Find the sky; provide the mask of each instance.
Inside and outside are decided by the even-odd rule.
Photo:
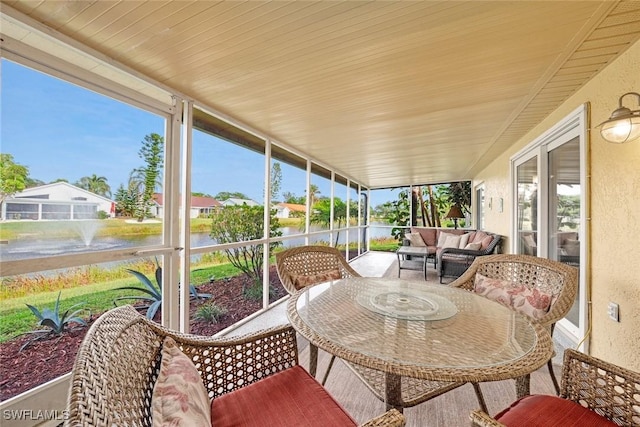
[[[126,186],[132,170],[144,166],[144,161],[137,155],[145,136],[154,132],[164,136],[164,118],[4,59],[1,61],[0,126],[0,152],[13,155],[15,162],[28,167],[30,177],[48,183],[62,178],[73,184],[83,177],[94,175],[106,177],[113,195],[121,184]],[[239,192],[258,202],[263,203],[264,157],[200,132],[194,132],[193,145],[192,191],[214,196],[220,192]],[[283,164],[282,182],[280,196],[287,191],[299,196],[304,196],[305,172]],[[372,206],[395,197],[395,191],[380,190],[372,193]],[[330,196],[329,181],[315,181],[311,182],[319,187],[321,195]],[[335,196],[345,199],[344,188]]]

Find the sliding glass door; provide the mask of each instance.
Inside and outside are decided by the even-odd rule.
[[[559,261],[580,269],[579,289],[572,310],[558,324],[565,334],[584,350],[584,337],[588,329],[588,288],[585,257],[588,240],[586,225],[587,212],[586,191],[586,107],[581,107],[526,147],[512,158],[513,223],[513,237],[510,247],[513,253],[532,255]]]
[[[555,147],[550,147],[547,154],[548,170],[548,195],[547,199],[548,209],[548,258],[560,261],[579,268],[581,263],[580,238],[581,213],[582,207],[580,169],[580,139],[576,137]],[[579,292],[576,301],[566,319],[575,328],[579,327]]]

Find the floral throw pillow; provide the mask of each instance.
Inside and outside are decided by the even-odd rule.
[[[476,273],[474,287],[474,291],[478,294],[502,304],[524,314],[533,319],[538,320],[547,314],[550,308],[552,299],[552,295],[536,289],[531,289],[519,283],[499,279],[489,278],[479,273]]]
[[[309,275],[292,275],[293,283],[296,289],[301,289],[307,286],[329,281],[343,278],[339,269],[334,269],[313,274]]]
[[[192,362],[179,348],[172,338],[166,337],[163,342],[160,372],[153,390],[152,399],[152,419],[154,427],[165,426],[180,426],[211,427],[210,401],[205,387],[197,370]]]

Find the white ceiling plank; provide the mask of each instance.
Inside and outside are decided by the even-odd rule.
[[[130,70],[209,107],[243,125],[339,171],[373,188],[471,178],[640,37],[640,2],[597,1],[547,2],[516,1],[496,2],[405,1],[361,2],[98,1],[48,1],[8,0],[3,3],[85,45]],[[33,34],[21,34],[19,40],[59,52],[58,57],[105,75],[112,73],[63,50],[60,44],[47,44]]]

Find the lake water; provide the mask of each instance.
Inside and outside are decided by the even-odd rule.
[[[61,239],[27,239],[11,241],[7,244],[0,245],[0,259],[4,261],[83,253],[90,251],[97,251],[121,249],[130,247],[151,246],[161,244],[161,235],[122,237],[96,237],[90,238],[80,233],[77,238]],[[380,223],[372,223],[369,229],[371,238],[381,238],[390,237],[391,226]],[[207,246],[216,243],[207,233],[196,233],[191,235],[191,247]],[[305,244],[304,236],[283,242],[285,247],[298,246]],[[280,229],[284,236],[300,234],[300,230],[296,227],[284,227]],[[314,243],[322,241],[327,242],[329,233],[311,237],[309,242]],[[338,236],[338,243],[345,244],[346,232],[341,231]],[[361,236],[353,236],[354,231],[350,231],[350,242],[356,242]],[[321,231],[318,227],[312,227],[312,231]]]

